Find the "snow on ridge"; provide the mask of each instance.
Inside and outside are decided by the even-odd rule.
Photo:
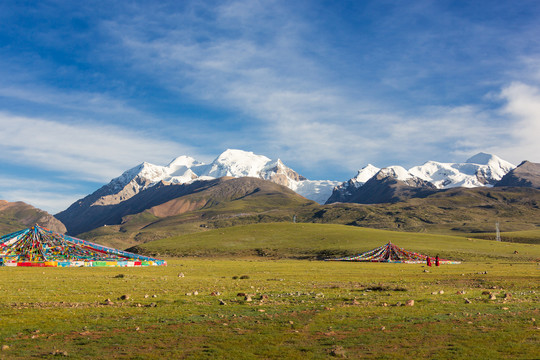
[[[257,155],[252,152],[242,151],[243,150],[228,149],[220,155],[210,164],[210,168],[201,175],[211,176],[216,178],[225,176],[242,177],[250,176],[251,177],[258,177],[261,170],[272,160],[262,155]]]
[[[110,182],[108,191],[111,195],[118,193],[129,185],[132,194],[153,186],[161,181],[165,181],[175,184],[187,184],[197,180],[210,180],[224,176],[241,177],[254,177],[269,180],[288,187],[306,198],[322,203],[326,201],[331,194],[333,188],[341,182],[334,181],[310,181],[299,175],[293,170],[284,165],[280,159],[272,160],[268,157],[241,150],[227,149],[209,164],[202,163],[189,156],[181,156],[174,159],[166,166],[153,165],[145,162],[125,172]]]
[[[357,175],[351,179],[351,183],[357,188],[361,186],[378,173],[381,169],[380,169],[376,167],[371,164],[369,164],[364,167],[358,171]]]
[[[322,180],[305,180],[299,181],[294,183],[294,188],[290,188],[300,195],[311,200],[315,201],[320,204],[324,204],[330,197],[332,195],[333,189],[341,183],[340,181]]]
[[[400,166],[391,166],[383,168],[377,173],[377,176],[381,175],[385,177],[391,177],[401,181],[406,181],[413,178],[413,175],[408,171],[404,168]]]
[[[126,171],[122,175],[110,181],[107,191],[111,194],[118,193],[128,185],[136,192],[153,186],[161,181],[170,182],[174,184],[183,184],[190,183],[196,180],[209,180],[225,176],[240,177],[249,176],[269,180],[288,187],[302,196],[320,203],[325,203],[330,197],[333,191],[340,191],[345,195],[353,189],[363,186],[367,181],[375,176],[385,177],[389,176],[405,182],[416,179],[420,179],[431,183],[438,188],[491,186],[516,166],[501,159],[494,155],[483,153],[476,154],[463,163],[444,163],[433,161],[428,161],[422,165],[413,167],[408,170],[400,166],[390,166],[380,169],[370,164],[359,170],[356,176],[345,182],[324,180],[309,180],[299,175],[293,170],[284,165],[280,159],[274,160],[262,155],[258,155],[248,151],[228,149],[217,157],[209,164],[202,163],[189,156],[180,156],[171,161],[167,166],[154,165],[146,162]]]
[[[432,161],[428,161],[423,165],[414,167],[409,170],[410,173],[424,180],[432,183],[438,188],[463,187],[469,187],[490,186],[503,177],[506,173],[516,167],[512,164],[503,160],[494,155],[483,153],[479,153],[469,159],[464,163],[443,163]]]
[[[167,169],[168,168],[170,173],[172,174],[180,169],[187,168],[191,168],[197,165],[202,165],[204,164],[200,162],[189,156],[188,156],[183,155],[176,158],[167,165]]]

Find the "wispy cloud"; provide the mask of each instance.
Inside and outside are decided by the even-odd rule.
[[[512,3],[480,5],[475,2],[449,7],[440,2],[422,1],[401,5],[378,1],[333,3],[270,1],[234,0],[214,2],[137,2],[115,6],[114,10],[57,3],[42,6],[33,16],[54,16],[63,26],[21,32],[25,40],[41,49],[27,57],[3,47],[0,51],[0,127],[0,159],[5,163],[58,171],[58,176],[104,182],[143,160],[163,165],[176,155],[214,156],[226,148],[242,148],[282,160],[308,177],[344,180],[365,164],[413,166],[427,160],[460,161],[478,151],[491,151],[512,162],[540,155],[533,135],[538,133],[540,63],[537,20],[528,18],[519,23],[511,18],[523,9]],[[76,16],[74,21],[59,21],[65,17],[57,8]],[[49,198],[49,189],[41,187],[43,196],[34,193],[35,198]]]
[[[501,145],[492,147],[499,152],[501,156],[505,156],[516,161],[526,160],[540,162],[540,144],[539,140],[540,128],[540,85],[533,86],[519,82],[515,82],[504,88],[501,92],[501,96],[506,102],[502,110],[503,114],[515,119],[515,123],[508,131],[504,138]]]
[[[245,137],[238,146],[269,151],[314,172],[321,164],[347,168],[361,167],[367,162],[384,162],[393,161],[411,165],[430,159],[446,161],[479,150],[495,149],[508,132],[521,126],[514,116],[503,118],[493,103],[477,103],[486,93],[477,94],[473,102],[444,106],[415,101],[416,109],[395,108],[391,101],[397,96],[387,89],[388,99],[381,98],[380,88],[375,96],[370,96],[368,88],[372,83],[351,85],[350,79],[340,82],[338,76],[344,73],[327,67],[332,49],[329,44],[312,35],[318,31],[302,17],[284,9],[281,3],[276,2],[268,9],[258,2],[233,1],[217,7],[171,15],[150,12],[133,20],[126,18],[105,24],[106,29],[118,40],[137,70],[152,74],[180,96],[189,96],[215,106],[237,110],[248,118],[253,137]],[[390,84],[389,89],[402,91],[404,96],[409,85],[416,96],[427,95],[419,90],[419,80],[435,76],[451,77],[448,71],[458,74],[473,73],[472,69],[461,69],[462,58],[478,56],[474,40],[470,38],[453,60],[443,58],[455,50],[442,48],[454,45],[442,41],[442,34],[425,33],[425,28],[417,28],[406,40],[409,47],[399,61],[389,62],[376,71],[389,70],[381,81]],[[456,41],[463,38],[464,31],[460,26],[471,29],[472,22],[456,15],[444,18],[444,28],[453,29],[447,40]],[[407,20],[422,18],[430,24],[435,20],[419,17],[422,7],[415,7],[384,20],[397,30]],[[472,29],[482,42],[502,34],[495,26],[485,24]],[[421,58],[431,59],[424,71],[418,62]],[[203,21],[201,13],[213,19],[210,25]],[[519,153],[524,154],[528,147],[520,148]],[[401,16],[399,24],[390,24]]]
[[[145,160],[151,162],[165,163],[178,154],[193,153],[192,149],[183,146],[175,142],[167,141],[160,138],[152,131],[131,129],[94,123],[88,121],[68,124],[50,120],[17,116],[6,113],[0,113],[0,158],[4,161],[37,168],[57,171],[66,176],[71,176],[75,179],[84,179],[101,182],[106,181],[120,173],[128,167],[133,166]]]
[[[54,181],[35,179],[29,179],[25,177],[8,176],[2,175],[0,178],[0,199],[10,201],[22,201],[53,214],[65,209],[76,200],[86,195],[74,186]]]

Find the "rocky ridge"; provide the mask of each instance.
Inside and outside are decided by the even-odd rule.
[[[444,163],[433,161],[429,161],[420,166],[415,166],[408,170],[400,166],[392,166],[381,169],[369,165],[358,172],[357,176],[337,186],[326,203],[345,202],[370,203],[379,203],[402,200],[403,196],[395,195],[395,191],[390,191],[387,187],[391,185],[400,189],[399,193],[408,194],[404,198],[411,196],[415,193],[424,193],[413,188],[436,189],[447,189],[456,187],[475,188],[473,187],[493,186],[516,166],[494,155],[484,153],[480,153],[468,159],[465,163]],[[375,172],[371,178],[365,181],[366,175]],[[374,194],[382,194],[379,198]],[[369,183],[373,179],[375,180]]]

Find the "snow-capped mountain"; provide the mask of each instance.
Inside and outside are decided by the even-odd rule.
[[[430,182],[440,189],[455,187],[467,187],[492,186],[498,181],[507,173],[516,166],[495,156],[490,154],[480,153],[468,159],[465,163],[443,163],[432,161],[428,161],[423,165],[414,167],[409,170],[409,173],[422,179]]]
[[[332,181],[313,181],[305,178],[283,164],[281,160],[272,160],[268,157],[241,150],[228,149],[217,157],[211,164],[205,164],[187,156],[181,156],[175,159],[166,166],[153,165],[146,162],[126,171],[101,189],[99,198],[94,204],[99,205],[106,205],[117,204],[162,181],[175,184],[186,184],[196,180],[209,180],[226,176],[235,177],[254,177],[268,180],[287,187],[307,198],[321,203],[325,202],[331,194],[333,189],[340,182]]]
[[[370,179],[378,173],[380,169],[370,164],[358,171],[357,175],[347,181],[342,183],[335,187],[330,198],[328,198],[324,201],[335,202],[345,202],[352,195],[354,191],[362,186]]]
[[[253,177],[271,181],[287,187],[301,195],[318,203],[347,202],[362,186],[375,177],[379,179],[388,178],[402,182],[402,186],[419,187],[432,186],[439,189],[462,186],[466,187],[491,186],[498,181],[515,166],[493,155],[480,153],[463,163],[443,163],[428,161],[423,165],[414,167],[408,170],[400,166],[392,166],[380,169],[370,164],[358,171],[356,176],[345,182],[322,180],[309,180],[288,167],[279,159],[273,160],[265,156],[245,151],[228,149],[208,165],[191,157],[181,156],[175,159],[165,166],[156,165],[145,162],[127,171],[90,195],[76,202],[73,206],[80,207],[118,204],[134,196],[143,190],[150,188],[161,182],[175,184],[188,184],[198,180],[210,180],[225,176],[236,177]]]
[[[468,159],[465,163],[444,163],[433,161],[429,161],[422,165],[413,167],[408,170],[400,166],[391,166],[379,169],[370,164],[359,171],[355,177],[341,184],[335,188],[327,203],[340,202],[348,202],[359,197],[358,190],[371,179],[376,178],[380,180],[384,178],[390,178],[402,182],[402,186],[417,187],[433,187],[437,189],[443,189],[455,187],[467,187],[492,186],[511,170],[515,168],[514,165],[494,155],[484,153],[480,153]],[[371,184],[371,193],[375,185]],[[365,188],[362,194],[366,193]]]

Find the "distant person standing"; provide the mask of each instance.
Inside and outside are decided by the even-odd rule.
[[[428,255],[426,258],[427,266],[430,267],[432,266],[430,257]]]
[[[435,259],[435,264],[437,267],[440,266],[440,262],[438,254]]]

